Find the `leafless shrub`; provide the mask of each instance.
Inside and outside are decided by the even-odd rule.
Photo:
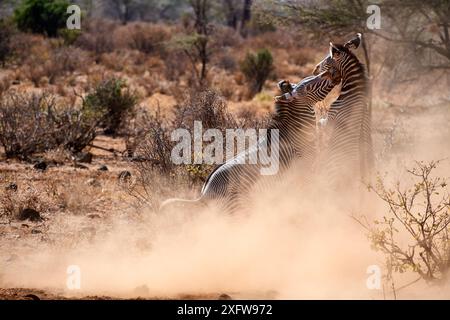
[[[270,122],[270,114],[269,112],[261,114],[255,108],[251,108],[247,106],[242,106],[236,116],[238,123],[239,123],[239,127],[244,128],[253,128],[257,130],[259,129],[263,129],[268,127]]]
[[[133,23],[120,27],[116,32],[116,42],[122,43],[131,49],[140,51],[147,54],[155,54],[164,55],[165,51],[165,42],[170,39],[170,30],[168,27],[161,25],[145,23]]]
[[[7,76],[3,76],[5,77],[0,77],[0,96],[10,88],[11,84],[11,79]]]
[[[204,182],[214,166],[205,164],[181,165],[176,167],[171,158],[171,152],[175,142],[171,140],[171,131],[178,128],[185,128],[192,132],[194,121],[201,121],[204,129],[216,128],[224,131],[227,128],[235,128],[237,123],[233,116],[229,113],[225,101],[214,91],[208,90],[200,93],[192,92],[175,111],[174,121],[169,121],[157,110],[154,115],[147,114],[144,118],[141,111],[141,118],[134,126],[138,128],[148,128],[144,131],[136,131],[134,140],[140,141],[136,144],[136,151],[134,159],[134,167],[136,174],[134,183],[128,186],[130,194],[139,199],[139,202],[147,204],[156,209],[161,199],[173,194],[173,190],[167,185],[175,185],[192,189],[191,188]]]
[[[134,133],[136,144],[136,153],[138,164],[142,170],[158,168],[160,172],[167,174],[173,171],[174,165],[171,159],[171,152],[173,145],[170,135],[171,131],[170,124],[165,117],[162,116],[159,107],[153,115],[142,111],[134,127],[138,129]]]
[[[167,79],[171,81],[179,80],[180,77],[186,73],[186,66],[189,62],[187,56],[182,52],[175,50],[169,50],[164,61],[164,74]]]
[[[174,142],[170,140],[170,135],[172,128],[172,123],[162,115],[158,107],[154,114],[142,109],[138,110],[136,118],[130,123],[127,141],[128,156],[131,156],[134,172],[133,176],[134,178],[131,182],[122,184],[133,198],[137,200],[137,204],[148,206],[153,210],[157,210],[160,202],[172,193],[174,185],[178,185],[183,179],[181,170],[171,162],[171,152]]]
[[[11,93],[3,97],[0,102],[0,142],[3,146],[7,157],[13,157],[26,158],[36,152],[41,152],[45,150],[50,149],[54,146],[53,128],[48,124],[52,123],[50,110],[55,109],[55,100],[48,96],[44,95],[26,95]]]
[[[106,20],[97,19],[93,19],[88,21],[83,32],[77,39],[75,42],[75,45],[85,50],[94,52],[97,56],[103,53],[113,51],[115,46],[113,38],[113,33],[117,26],[114,22]]]
[[[228,52],[217,56],[217,65],[221,68],[230,72],[234,72],[237,69],[238,65],[238,64],[234,57]]]
[[[189,96],[175,111],[174,127],[187,128],[193,129],[194,121],[201,121],[204,129],[214,128],[223,130],[229,128],[235,128],[237,123],[232,114],[228,110],[225,100],[214,90],[208,89],[200,93],[192,92]]]
[[[45,93],[39,95],[35,94],[24,94],[12,92],[0,98],[0,142],[3,146],[7,157],[15,157],[23,159],[27,159],[33,154],[47,151],[58,147],[62,147],[68,150],[76,152],[80,151],[95,138],[96,128],[98,125],[98,119],[93,115],[85,112],[81,108],[62,106],[58,106],[55,97],[49,95]]]
[[[46,40],[30,49],[30,55],[24,59],[21,70],[24,72],[26,78],[31,80],[35,86],[39,87],[47,83],[54,84],[57,78],[66,74],[76,71],[81,71],[90,64],[88,55],[82,50],[78,48],[66,47],[55,47]]]
[[[370,223],[365,220],[358,220],[367,230],[374,249],[382,252],[387,256],[388,270],[402,273],[408,271],[416,273],[423,279],[429,283],[441,283],[448,279],[450,267],[450,197],[447,185],[447,178],[437,177],[431,173],[437,168],[440,161],[432,161],[428,163],[416,162],[416,166],[407,171],[414,181],[411,185],[402,187],[398,181],[392,188],[387,187],[379,176],[375,185],[368,187],[387,205],[389,210],[382,220]]]
[[[61,147],[74,153],[80,152],[95,139],[100,119],[96,117],[96,115],[91,114],[82,108],[77,108],[72,106],[67,108],[62,112],[61,112],[54,118],[56,131],[55,137],[56,141],[56,147],[62,146]]]

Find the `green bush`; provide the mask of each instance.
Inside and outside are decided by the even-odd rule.
[[[31,31],[29,32],[44,34],[50,37],[55,37],[58,33],[58,29],[66,27],[66,21],[69,15],[66,11],[70,3],[65,0],[24,0],[14,12],[14,18],[18,28],[22,31]]]
[[[58,35],[62,38],[64,45],[69,46],[74,44],[82,33],[80,30],[61,29],[58,31]]]
[[[248,53],[245,58],[241,63],[241,71],[244,75],[249,83],[249,92],[252,97],[257,93],[261,91],[265,82],[273,70],[273,59],[272,55],[269,50],[265,49],[260,49],[256,54]]]
[[[101,125],[105,130],[105,134],[116,134],[125,120],[125,116],[130,114],[133,110],[137,102],[137,97],[135,93],[131,91],[125,82],[120,79],[112,78],[101,83],[91,92],[85,97],[83,104],[83,109],[94,116],[102,118]]]

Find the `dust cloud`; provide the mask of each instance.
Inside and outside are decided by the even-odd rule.
[[[351,214],[365,214],[369,220],[382,216],[388,209],[372,194],[366,194],[362,202],[353,195],[327,194],[320,189],[306,194],[295,188],[277,190],[275,186],[269,193],[258,198],[254,210],[247,215],[231,216],[212,210],[206,210],[192,214],[180,212],[163,215],[146,210],[139,219],[132,219],[127,216],[114,218],[111,226],[102,231],[102,225],[92,225],[98,232],[89,242],[72,247],[49,243],[33,249],[25,248],[17,252],[18,258],[9,262],[2,268],[0,281],[1,287],[25,287],[42,288],[69,297],[79,297],[103,295],[124,298],[174,298],[190,295],[215,298],[223,292],[237,298],[309,299],[394,299],[392,289],[383,285],[378,289],[368,289],[367,282],[369,277],[368,268],[376,264],[385,275],[384,256],[372,250],[364,229],[351,218]],[[448,130],[449,113],[448,106],[428,112],[406,112],[400,116],[405,123],[397,132],[400,142],[389,150],[390,158],[378,161],[378,170],[392,174],[388,178],[408,183],[404,168],[410,166],[413,160],[446,159],[437,173],[448,178],[450,170],[448,141],[450,137]],[[431,287],[421,281],[397,291],[396,299],[436,298],[447,300],[450,296],[450,286]],[[81,289],[69,290],[66,284],[70,276],[66,272],[69,265],[80,266]],[[416,279],[415,274],[394,275],[397,289]],[[68,217],[67,223],[76,230],[77,219]],[[385,133],[374,134],[374,140],[382,143]],[[387,117],[382,109],[378,118]]]
[[[3,270],[2,286],[43,288],[70,297],[97,296],[101,295],[125,298],[145,297],[150,298],[173,298],[189,295],[214,298],[223,293],[239,298],[309,299],[393,299],[392,289],[383,286],[378,289],[369,289],[366,283],[371,275],[368,271],[369,266],[378,265],[384,273],[384,257],[372,250],[364,229],[350,217],[357,210],[374,219],[378,212],[383,212],[383,204],[368,194],[362,210],[349,206],[348,202],[359,204],[355,199],[344,199],[338,195],[323,194],[319,190],[305,198],[296,188],[279,190],[275,188],[267,195],[260,196],[252,213],[240,216],[230,216],[210,209],[192,214],[176,212],[163,215],[150,212],[145,212],[145,218],[138,221],[117,218],[108,232],[100,233],[88,243],[71,249],[50,245],[35,252],[26,254]],[[448,298],[450,293],[449,287],[430,288],[420,282],[397,293],[397,298]],[[81,288],[77,290],[69,290],[66,284],[71,275],[66,274],[69,265],[80,266]],[[398,280],[399,285],[415,280],[413,276],[405,276]]]

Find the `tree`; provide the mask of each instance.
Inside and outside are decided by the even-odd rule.
[[[210,40],[210,36],[212,29],[209,21],[210,17],[209,17],[211,6],[211,2],[208,0],[189,0],[189,4],[190,4],[194,14],[193,19],[193,23],[185,26],[187,35],[174,38],[174,47],[184,52],[190,61],[192,66],[193,72],[197,80],[198,85],[202,86],[206,80],[207,72],[207,65],[211,53],[209,48]],[[200,64],[200,69],[196,66]]]
[[[246,27],[251,18],[251,14],[252,0],[244,0],[242,11],[242,15],[240,31],[241,35],[245,37],[247,35],[247,31]]]
[[[54,37],[58,35],[58,30],[66,26],[66,21],[69,15],[66,10],[70,3],[65,0],[56,0],[52,1],[42,0],[24,0],[14,13],[14,18],[19,29],[23,31],[30,31],[34,33],[39,33],[44,34],[50,37]]]
[[[225,16],[226,24],[228,26],[234,29],[237,29],[240,16],[240,11],[238,5],[241,1],[235,0],[222,0],[223,8]]]
[[[419,65],[423,69],[450,69],[450,1],[434,0],[425,1],[411,0],[401,2],[390,0],[385,0],[381,3],[383,10],[383,16],[385,16],[390,27],[371,31],[375,35],[392,42],[407,46],[414,54]]]
[[[4,66],[9,56],[12,54],[13,50],[11,44],[11,38],[13,30],[11,26],[7,21],[0,19],[0,66]]]
[[[360,32],[377,36],[400,45],[405,45],[415,52],[421,66],[428,68],[450,68],[450,22],[448,18],[450,14],[450,1],[434,0],[427,1],[417,0],[400,1],[396,0],[381,0],[376,3],[381,9],[381,15],[383,27],[379,30],[375,29],[368,29],[366,23],[369,16],[367,9],[373,2],[362,0],[317,0],[313,1],[289,0],[276,0],[272,2],[266,2],[261,6],[261,10],[284,24],[304,26],[311,31],[323,36],[340,37]],[[366,65],[369,77],[372,73],[370,60],[370,49],[368,41],[363,41],[362,46]],[[423,60],[436,60],[436,57],[443,58],[437,65]],[[433,52],[432,58],[426,56],[426,51]]]
[[[241,70],[250,85],[249,90],[250,95],[253,96],[257,93],[261,91],[265,82],[273,70],[273,58],[269,50],[265,49],[260,49],[256,54],[248,53],[245,58],[241,63]]]
[[[120,21],[124,26],[130,21],[137,19],[142,19],[149,13],[156,9],[156,2],[152,0],[103,0],[102,3],[103,11],[108,15],[120,20]]]

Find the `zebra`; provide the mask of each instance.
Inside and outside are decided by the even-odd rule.
[[[315,76],[309,76],[293,87],[286,81],[281,81],[278,85],[283,95],[275,97],[275,113],[268,127],[267,141],[260,142],[249,151],[241,153],[215,168],[209,175],[202,188],[200,197],[195,200],[171,199],[164,201],[160,207],[161,211],[173,205],[192,205],[202,207],[213,202],[217,203],[225,212],[233,213],[246,207],[249,191],[265,189],[275,181],[283,180],[283,175],[297,160],[301,160],[301,164],[296,163],[295,168],[300,168],[306,174],[311,172],[316,150],[315,134],[316,130],[316,117],[314,109],[314,104],[324,99],[334,86],[340,82],[339,73],[332,68]],[[265,162],[261,158],[258,164],[239,164],[243,157],[247,157],[248,153],[257,152],[258,148],[268,148],[273,142],[271,133],[276,128],[279,133],[279,171],[275,176],[262,178],[260,173],[261,163]]]
[[[371,132],[371,122],[368,105],[368,79],[365,67],[351,50],[359,48],[362,36],[359,32],[355,37],[343,45],[330,43],[329,53],[316,67],[313,74],[326,71],[330,68],[338,69],[342,80],[341,92],[336,101],[332,103],[329,109],[327,118],[328,144],[324,153],[321,167],[325,172],[324,176],[332,187],[337,189],[341,186],[346,185],[350,182],[366,182],[370,179],[374,165]]]

